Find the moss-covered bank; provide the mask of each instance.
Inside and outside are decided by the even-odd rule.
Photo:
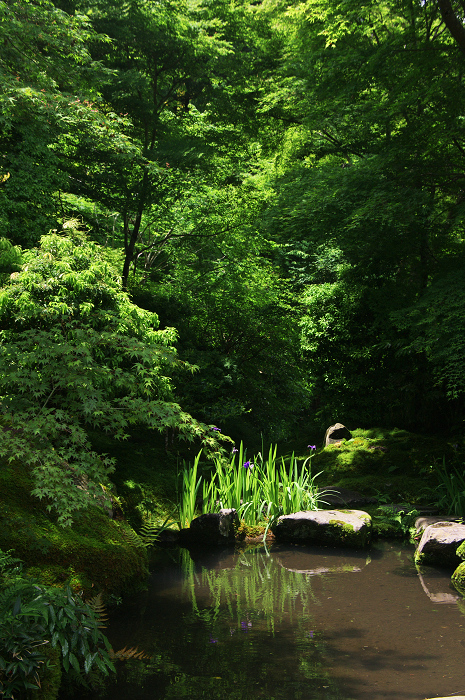
[[[381,502],[406,502],[410,504],[429,503],[437,499],[438,476],[434,468],[434,464],[441,464],[444,457],[448,466],[464,463],[464,444],[454,444],[446,439],[436,436],[424,436],[397,429],[388,430],[379,428],[352,430],[352,439],[317,450],[312,462],[312,471],[322,473],[319,482],[325,486],[332,485],[359,491],[365,495],[379,498]]]
[[[108,594],[117,595],[143,583],[148,573],[148,563],[146,549],[135,546],[132,530],[127,523],[110,519],[107,513],[96,507],[77,514],[72,527],[64,528],[58,525],[54,516],[47,512],[46,505],[30,495],[32,484],[27,466],[16,463],[3,465],[0,471],[0,549],[13,551],[15,556],[23,560],[27,571],[48,585],[64,585],[67,581],[75,591],[94,592],[103,591]]]

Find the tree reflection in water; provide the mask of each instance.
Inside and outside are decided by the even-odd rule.
[[[118,682],[107,695],[114,700],[126,698],[149,700],[184,698],[196,700],[201,698],[243,700],[263,697],[279,700],[310,698],[317,700],[343,700],[324,666],[324,644],[321,630],[317,629],[312,618],[312,608],[320,604],[313,592],[312,574],[289,571],[277,557],[269,556],[262,547],[241,552],[212,553],[208,555],[180,550],[177,577],[174,565],[158,577],[154,575],[139,624],[125,625],[125,631],[131,635],[126,643],[137,644],[153,657],[150,662],[129,661],[118,669]]]
[[[368,553],[324,548],[274,546],[269,557],[263,547],[241,552],[228,551],[160,553],[147,592],[114,614],[108,633],[114,647],[137,646],[152,656],[150,662],[132,661],[119,666],[118,681],[108,689],[106,697],[112,700],[173,700],[178,698],[250,700],[265,697],[269,700],[403,700],[452,693],[463,676],[463,648],[465,644],[462,602],[450,592],[450,573],[424,569],[421,580],[412,562],[413,548],[379,542]]]

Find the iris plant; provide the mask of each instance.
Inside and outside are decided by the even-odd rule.
[[[266,458],[260,452],[253,460],[248,459],[241,443],[239,451],[234,447],[229,460],[222,457],[216,459],[209,478],[198,475],[199,452],[193,467],[184,466],[179,522],[183,523],[183,527],[195,517],[194,512],[201,495],[203,513],[216,512],[221,509],[235,509],[241,519],[248,525],[254,525],[260,522],[267,522],[265,533],[279,516],[305,510],[317,510],[324,501],[324,493],[317,488],[315,481],[318,475],[312,476],[310,468],[311,455],[300,465],[293,453],[287,463],[282,457],[279,463],[276,456],[277,447],[272,445]],[[309,446],[313,454],[317,446]]]

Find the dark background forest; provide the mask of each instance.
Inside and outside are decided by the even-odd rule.
[[[9,0],[0,3],[0,220],[2,289],[0,295],[0,393],[4,430],[0,456],[16,455],[32,464],[39,447],[46,470],[36,470],[37,495],[56,495],[65,464],[73,463],[78,472],[98,483],[108,466],[88,441],[89,428],[124,439],[136,425],[190,439],[214,452],[225,435],[283,440],[341,421],[350,427],[384,426],[419,431],[461,431],[464,416],[465,362],[464,222],[465,218],[465,7],[462,0],[307,0],[258,2],[210,0]]]

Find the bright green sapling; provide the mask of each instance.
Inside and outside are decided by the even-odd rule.
[[[74,512],[92,502],[105,503],[107,491],[103,489],[113,468],[113,460],[92,450],[85,429],[90,427],[109,432],[118,439],[126,438],[131,424],[142,424],[159,431],[172,427],[188,440],[199,438],[203,447],[214,451],[218,446],[217,436],[182,410],[173,400],[169,375],[174,367],[181,364],[172,345],[176,337],[174,329],[159,330],[157,316],[134,305],[121,287],[115,252],[89,241],[70,224],[63,235],[52,233],[42,238],[40,248],[25,251],[22,270],[12,274],[8,283],[0,292],[0,457],[30,464],[35,481],[34,495],[48,500],[48,510],[55,510],[62,525],[70,525]]]

